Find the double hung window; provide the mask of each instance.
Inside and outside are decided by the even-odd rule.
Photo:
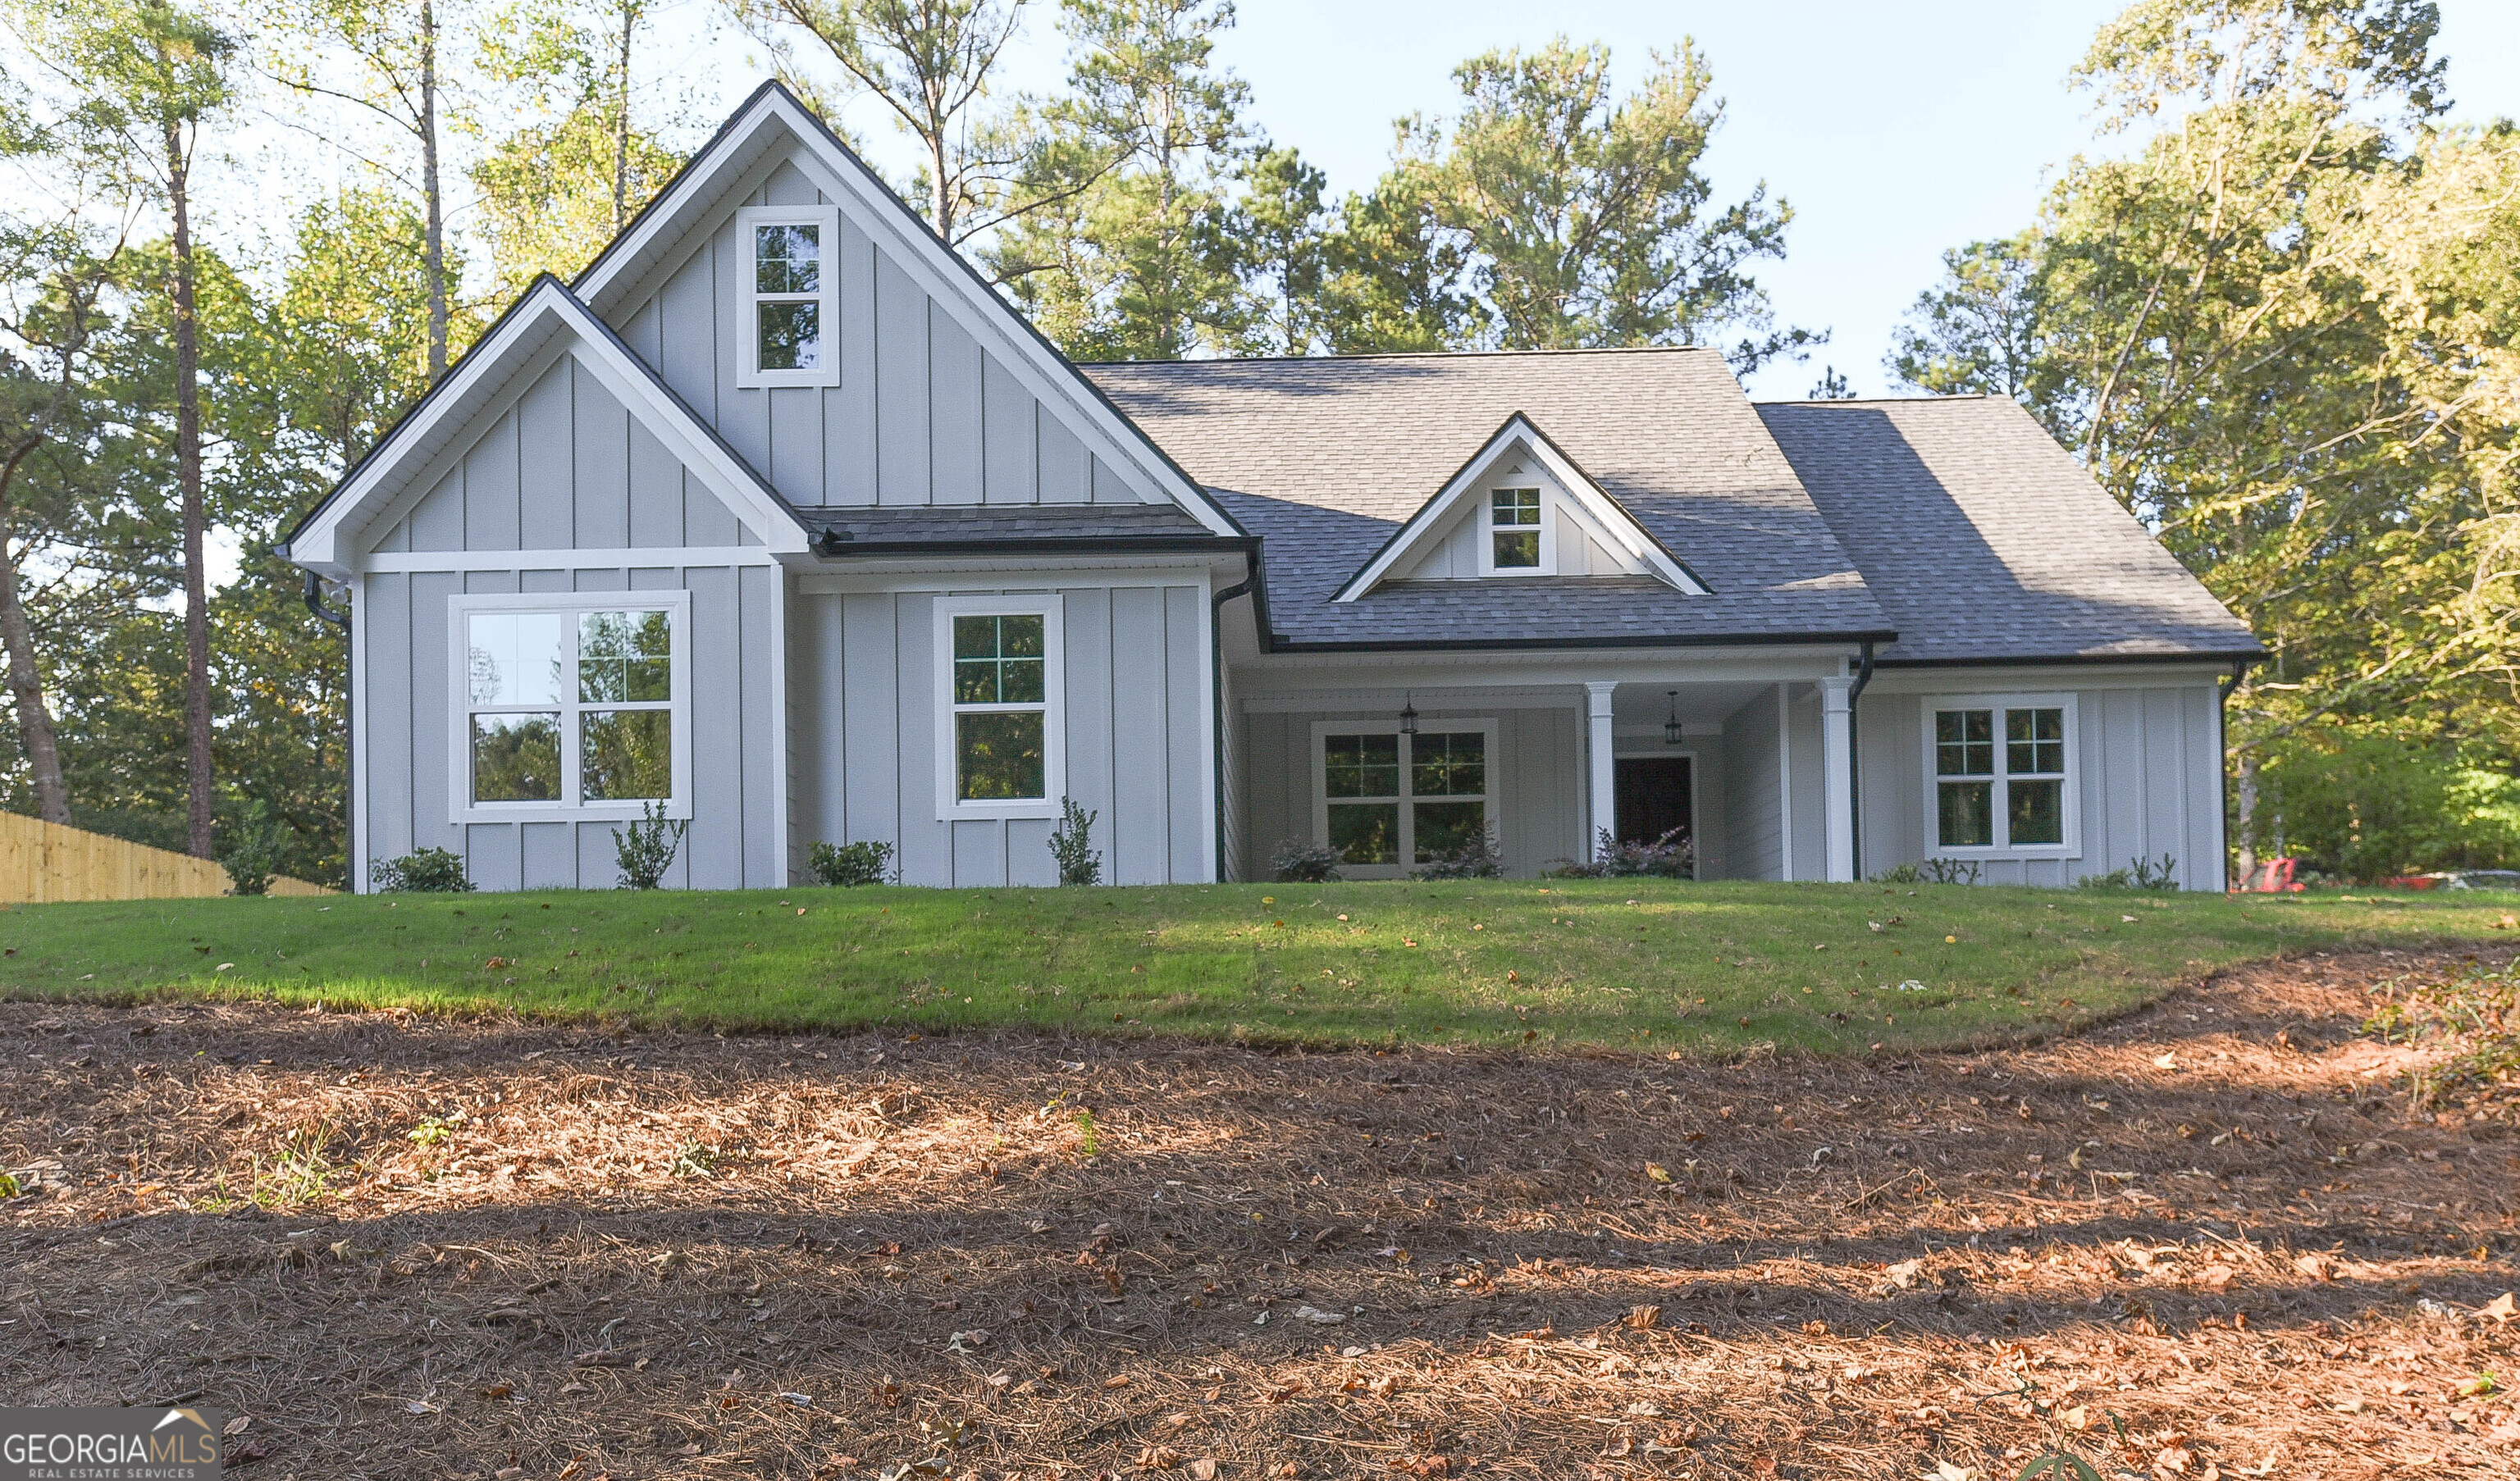
[[[2070,852],[2073,829],[2069,739],[2074,707],[2068,697],[1937,701],[1928,706],[1936,843],[1945,850]]]
[[[1490,491],[1490,520],[1491,563],[1497,570],[1537,569],[1542,565],[1543,501],[1539,488],[1501,488]]]
[[[738,384],[745,386],[827,385],[839,383],[836,350],[836,212],[829,207],[762,208],[739,211],[740,265],[745,302],[739,324],[740,352]]]
[[[1453,723],[1413,734],[1330,722],[1317,728],[1320,786],[1317,836],[1339,856],[1351,874],[1400,873],[1469,845],[1487,835],[1494,730],[1488,722]]]
[[[1049,816],[1056,813],[1062,796],[1059,606],[1056,599],[937,598],[937,639],[945,657],[940,717],[939,818]]]
[[[682,592],[650,596],[456,598],[452,614],[457,649],[456,761],[458,816],[472,819],[631,815],[655,802],[685,816],[689,704],[682,630],[689,607]]]

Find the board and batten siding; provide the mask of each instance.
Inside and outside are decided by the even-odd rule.
[[[370,550],[387,555],[478,551],[759,547],[762,541],[571,355],[562,354],[486,424],[478,438]]]
[[[1116,470],[1100,458],[872,239],[846,203],[831,202],[788,158],[779,156],[732,187],[705,234],[661,285],[615,320],[625,341],[785,497],[799,506],[1168,503],[1141,474]],[[735,214],[745,205],[836,205],[841,239],[832,264],[838,273],[838,386],[738,387],[736,318],[745,307],[742,275],[750,266]]]
[[[1930,679],[1900,675],[1901,693],[1884,694],[1877,683],[1860,701],[1861,869],[1868,873],[1936,856],[1938,847],[1926,792],[1930,763],[1924,737],[1924,708],[1935,695],[2073,694],[2077,718],[2073,764],[2080,768],[2080,856],[2062,859],[1990,860],[1980,865],[1985,882],[2069,887],[2085,875],[2107,873],[2141,858],[2175,857],[2182,888],[2218,891],[2226,886],[2222,755],[2218,696],[2212,679],[2097,685],[2026,682],[1979,669]]]
[[[689,590],[693,814],[683,847],[662,883],[691,888],[771,887],[784,882],[786,836],[772,769],[782,761],[773,674],[783,574],[775,565],[660,565],[627,562],[559,569],[500,569],[376,572],[362,580],[357,633],[366,713],[359,780],[365,802],[364,865],[434,846],[460,853],[477,889],[611,888],[619,882],[612,822],[454,823],[460,785],[447,739],[456,678],[448,673],[450,598],[467,593],[596,593]]]
[[[1725,775],[1723,807],[1726,841],[1723,878],[1775,879],[1782,877],[1784,812],[1782,801],[1779,739],[1781,687],[1771,687],[1739,707],[1726,720],[1720,742],[1713,748]]]
[[[1048,819],[939,820],[934,767],[949,763],[950,749],[934,732],[944,662],[934,651],[934,591],[806,591],[796,597],[790,649],[790,714],[795,729],[797,849],[819,842],[892,842],[903,883],[939,886],[1054,885],[1058,877],[1047,844],[1058,824]],[[957,584],[953,594],[1059,595],[1062,608],[1066,793],[1097,816],[1091,831],[1108,884],[1207,881],[1214,874],[1207,588],[1203,583],[1084,584],[1061,582],[982,590]]]
[[[1541,707],[1501,706],[1436,707],[1418,696],[1421,732],[1440,731],[1448,721],[1495,721],[1498,752],[1491,760],[1491,825],[1508,876],[1534,877],[1552,862],[1582,857],[1584,846],[1584,725],[1574,703]],[[1316,841],[1314,805],[1319,784],[1313,773],[1312,736],[1315,722],[1347,720],[1387,727],[1395,711],[1386,705],[1288,712],[1262,709],[1242,716],[1243,876],[1267,880],[1275,852],[1287,840]]]

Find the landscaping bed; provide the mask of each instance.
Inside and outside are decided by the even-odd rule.
[[[2464,971],[2469,954],[2376,949],[2260,964],[2194,982],[2087,1034],[1979,1053],[1845,1055],[1428,1047],[1341,1053],[1013,1031],[753,1034],[185,1001],[0,1004],[0,1160],[37,1188],[0,1207],[0,1403],[193,1403],[247,1416],[238,1454],[274,1478],[881,1477],[1214,1476],[2007,1477],[2050,1449],[2156,1479],[2507,1474],[2520,1332],[2510,1314],[2520,1152],[2507,1100],[2427,1070],[2467,1047],[2364,1020]]]

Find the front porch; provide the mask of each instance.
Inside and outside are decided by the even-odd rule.
[[[1556,863],[1592,857],[1605,829],[1619,842],[1651,842],[1675,832],[1693,846],[1697,878],[1849,879],[1855,877],[1850,657],[1839,654],[1663,665],[1620,660],[1589,664],[1573,653],[1527,662],[1387,666],[1334,686],[1317,669],[1237,674],[1229,727],[1228,857],[1240,878],[1270,878],[1274,855],[1290,839],[1336,849],[1347,877],[1396,877],[1488,829],[1510,876],[1535,877]]]

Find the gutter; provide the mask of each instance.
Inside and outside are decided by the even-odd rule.
[[[1861,882],[1866,875],[1862,867],[1861,760],[1859,718],[1859,701],[1876,669],[1874,644],[1867,640],[1862,646],[1858,670],[1848,694],[1850,833],[1855,882]]]

